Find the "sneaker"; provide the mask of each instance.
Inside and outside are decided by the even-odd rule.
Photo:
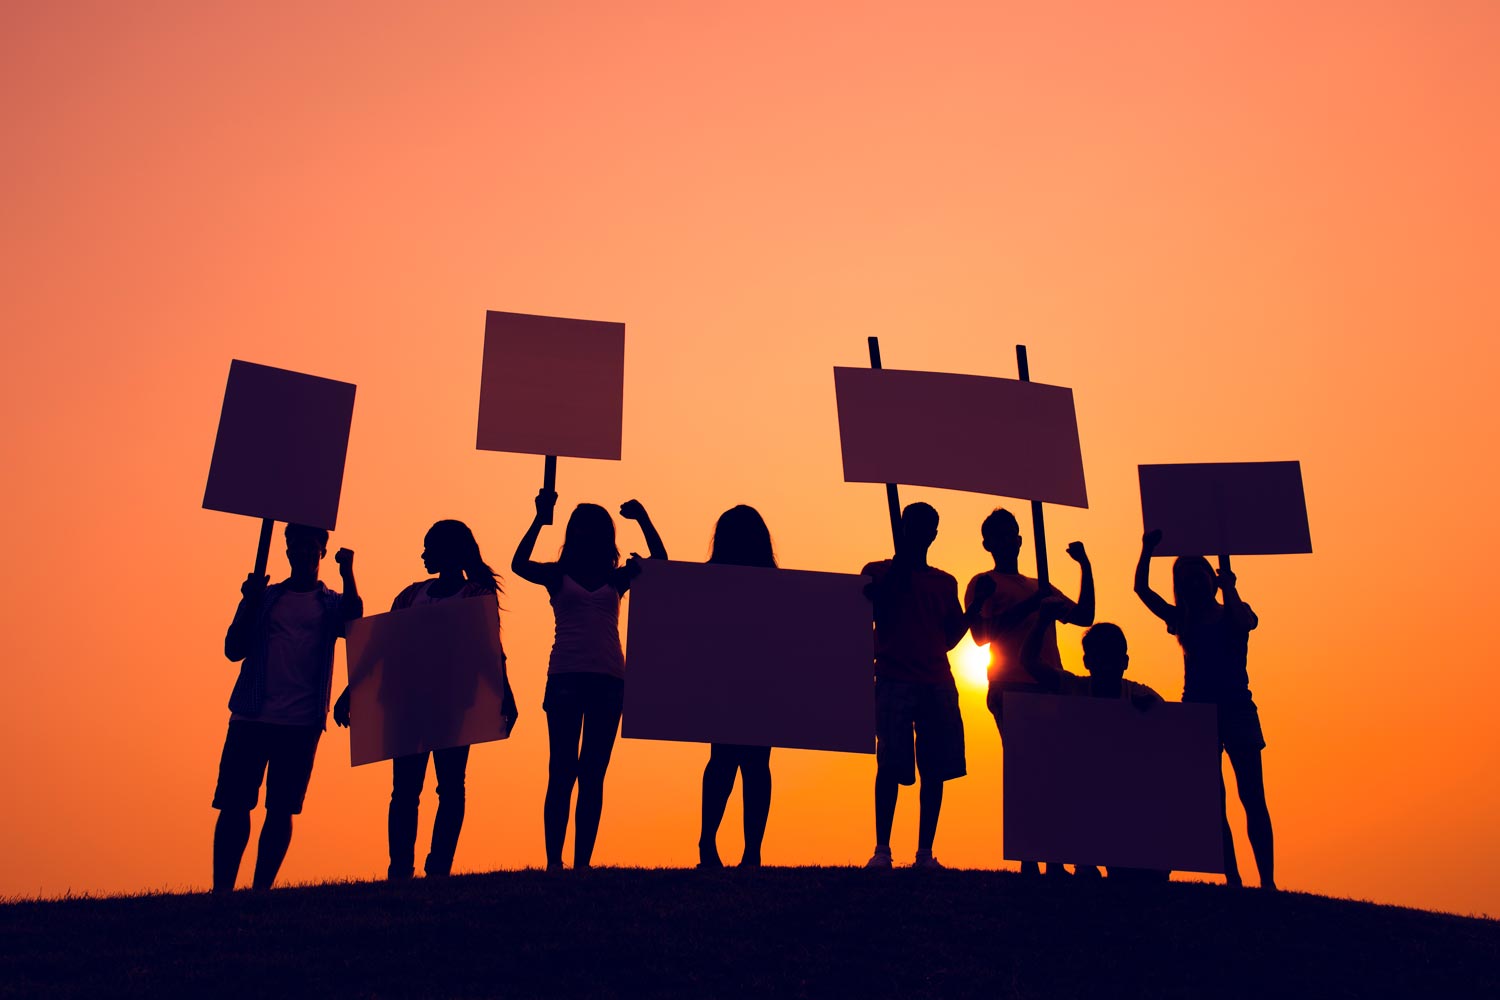
[[[866,863],[864,867],[867,869],[892,869],[892,857],[890,849],[887,845],[883,847],[877,847],[871,857]]]
[[[935,857],[930,850],[918,850],[912,866],[915,869],[926,870],[945,870],[946,866],[942,865]]]

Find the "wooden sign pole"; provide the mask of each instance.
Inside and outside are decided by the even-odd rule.
[[[901,508],[897,485],[893,483],[885,483],[886,493],[893,540],[896,549],[900,550],[901,532]],[[868,342],[871,369],[882,369],[878,337],[870,336]]]
[[[1031,505],[1038,587],[1039,592],[1045,593],[1050,585],[1043,507],[1042,501],[1032,500]],[[1029,382],[1030,378],[1027,351],[1025,345],[1016,345],[1016,351],[1019,379],[1024,382]]]
[[[266,517],[262,522],[259,538],[254,571],[255,578],[263,577],[267,574],[270,547],[274,531],[275,520]]]
[[[548,455],[544,457],[544,473],[543,490],[555,493],[556,485],[557,456]],[[543,523],[549,525],[553,523],[550,514]]]

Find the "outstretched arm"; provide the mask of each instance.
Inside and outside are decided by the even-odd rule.
[[[1248,604],[1243,601],[1237,591],[1235,574],[1225,566],[1218,571],[1217,578],[1222,593],[1225,612],[1235,624],[1247,631],[1254,630],[1258,625],[1258,618]],[[1224,560],[1221,556],[1221,567]]]
[[[254,626],[269,579],[267,576],[250,573],[240,587],[242,596],[226,634],[224,648],[226,658],[232,662],[242,660],[248,655]]]
[[[1176,630],[1178,617],[1176,608],[1151,589],[1149,582],[1150,561],[1161,538],[1161,530],[1152,530],[1143,535],[1142,548],[1135,573],[1134,591],[1151,612],[1168,625],[1169,630]]]
[[[550,590],[555,587],[558,575],[555,564],[540,563],[533,561],[531,557],[542,527],[551,521],[557,497],[555,491],[544,489],[537,494],[535,501],[536,514],[519,544],[511,562],[511,570],[517,576],[530,582],[544,586]]]
[[[1077,626],[1088,627],[1094,623],[1096,606],[1094,576],[1090,560],[1082,543],[1077,540],[1068,545],[1066,553],[1079,564],[1081,572],[1081,581],[1078,601],[1074,607],[1068,610],[1064,620]]]
[[[338,565],[343,585],[340,605],[344,623],[363,617],[363,602],[358,592],[354,572],[354,552],[347,548],[340,548],[335,554],[335,561]]]

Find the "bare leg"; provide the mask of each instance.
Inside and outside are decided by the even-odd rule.
[[[603,784],[618,729],[621,712],[617,703],[612,709],[593,709],[586,714],[578,760],[578,794],[575,811],[574,869],[589,868],[601,817]]]
[[[1260,749],[1251,751],[1238,751],[1228,754],[1236,776],[1239,797],[1246,813],[1248,836],[1256,862],[1262,888],[1277,889],[1274,877],[1274,841],[1271,821],[1265,796]]]
[[[944,782],[923,779],[920,786],[919,795],[920,812],[919,821],[918,850],[930,851],[933,845],[943,798]]]
[[[274,812],[267,810],[258,842],[257,855],[253,879],[253,888],[257,890],[267,890],[271,888],[288,849],[292,834],[293,821],[292,814],[284,812]]]
[[[726,745],[712,744],[710,757],[703,774],[700,836],[698,844],[700,859],[700,867],[707,869],[722,869],[722,862],[717,851],[716,838],[729,799],[732,793],[737,767],[736,763]]]
[[[547,718],[550,750],[548,783],[544,803],[544,828],[548,868],[559,869],[563,866],[562,855],[574,785],[578,775],[578,749],[583,720],[582,713],[554,709],[547,712]]]
[[[213,892],[218,893],[229,893],[233,891],[244,852],[248,842],[250,830],[250,816],[249,811],[221,810],[215,826],[213,845]]]
[[[1221,772],[1221,824],[1223,851],[1226,881],[1229,886],[1238,887],[1243,884],[1238,869],[1234,842],[1227,815],[1227,791]]]
[[[763,750],[747,751],[741,765],[743,803],[744,851],[739,867],[759,867],[761,863],[761,848],[767,823],[771,799],[772,781],[769,765],[770,747]]]
[[[875,826],[877,847],[889,849],[891,833],[899,788],[898,782],[893,778],[887,777],[878,770],[875,781]]]

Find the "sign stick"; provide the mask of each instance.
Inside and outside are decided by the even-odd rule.
[[[258,578],[266,575],[268,566],[270,547],[274,530],[275,521],[269,517],[262,520],[255,563],[254,575]]]
[[[900,549],[901,527],[901,508],[897,485],[893,483],[885,483],[888,508],[893,540],[896,549]],[[882,369],[878,337],[870,336],[868,342],[871,369]]]
[[[1038,586],[1039,593],[1045,593],[1050,584],[1043,507],[1042,501],[1032,500],[1031,505]],[[1019,379],[1024,382],[1030,382],[1028,359],[1026,345],[1016,345],[1016,351]]]
[[[556,485],[557,455],[546,455],[544,459],[544,473],[543,490],[555,493]],[[544,523],[550,525],[553,517],[549,516]]]

